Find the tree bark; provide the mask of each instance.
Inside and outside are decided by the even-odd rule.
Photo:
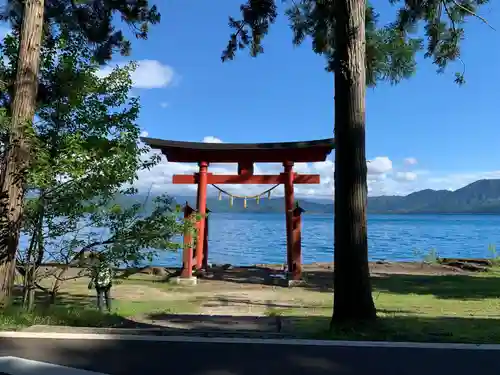
[[[8,145],[0,178],[0,302],[1,306],[9,303],[12,290],[15,272],[16,255],[21,225],[26,176],[29,167],[30,157],[29,139],[32,128],[32,122],[35,110],[37,91],[41,40],[43,31],[44,0],[25,0],[23,19],[20,38],[20,46],[18,58],[14,97],[11,108],[12,117]]]
[[[335,161],[334,277],[334,309],[332,323],[340,322],[376,319],[376,311],[372,296],[368,262],[367,225],[366,207],[367,201],[367,168],[365,150],[365,98],[366,92],[365,57],[365,0],[341,0],[335,2],[335,48],[336,52],[335,87],[335,140],[336,144]]]
[[[35,303],[35,292],[38,272],[44,256],[44,246],[43,227],[45,211],[45,205],[44,192],[43,188],[40,192],[40,198],[37,219],[38,220],[34,229],[33,235],[35,247],[30,246],[28,260],[26,263],[25,284],[25,294],[24,306],[26,310],[31,311],[33,310]],[[36,252],[34,251],[36,246]]]
[[[32,295],[31,290],[33,287],[35,282],[33,268],[35,267],[34,263],[34,256],[35,248],[37,245],[37,237],[34,232],[31,238],[30,243],[26,256],[24,260],[24,272],[22,275],[24,280],[23,299],[23,306],[25,310],[30,310],[30,306],[31,302],[30,300]]]

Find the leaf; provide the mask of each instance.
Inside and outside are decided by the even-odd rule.
[[[460,59],[460,45],[465,36],[463,26],[468,18],[475,18],[490,26],[485,19],[477,15],[477,8],[489,2],[488,0],[390,0],[391,4],[399,7],[395,21],[385,25],[379,25],[379,16],[372,5],[367,3],[365,12],[367,83],[374,87],[379,81],[387,81],[394,84],[412,76],[416,70],[416,54],[421,51],[425,51],[424,57],[432,59],[439,72],[443,72],[450,62],[458,61],[463,65]],[[284,2],[288,5],[284,12],[289,20],[293,35],[292,42],[298,46],[308,39],[312,40],[312,48],[315,53],[325,56],[327,61],[326,69],[333,72],[337,63],[335,59],[335,13],[333,0],[300,0]],[[255,57],[264,51],[262,43],[270,28],[277,18],[277,7],[274,0],[249,0],[240,6],[241,19],[229,17],[229,26],[232,30],[228,43],[222,54],[222,61],[234,60],[237,50],[248,48],[251,56]],[[463,71],[454,78],[458,84],[464,84]],[[423,26],[424,39],[417,36],[422,34],[419,30],[419,26]]]

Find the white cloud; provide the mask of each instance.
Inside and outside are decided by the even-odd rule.
[[[418,177],[416,173],[414,172],[396,172],[394,175],[394,179],[397,181],[406,182],[411,181],[415,181],[417,178]]]
[[[167,102],[161,102],[160,105],[162,108],[166,108],[169,107],[169,103]]]
[[[172,82],[175,76],[173,68],[167,65],[163,64],[157,60],[139,60],[137,63],[137,67],[131,76],[134,88],[145,89],[163,88],[169,86]],[[113,66],[105,66],[98,72],[98,76],[103,77],[109,75],[115,67]],[[127,62],[121,62],[115,65],[122,66],[127,65]]]
[[[404,164],[410,166],[416,165],[418,164],[418,160],[416,158],[412,157],[408,157],[404,159]]]
[[[457,189],[479,179],[488,178],[500,178],[500,171],[469,173],[439,173],[422,170],[397,170],[388,156],[373,157],[368,164],[368,191],[370,196],[387,195],[405,195],[415,191],[426,189]],[[169,162],[162,155],[162,161],[150,171],[140,171],[137,186],[140,190],[146,191],[150,189],[155,192],[164,192],[174,195],[191,195],[196,193],[196,185],[175,185],[171,184],[173,174],[194,174],[198,169],[197,164],[188,164]],[[295,192],[297,197],[306,197],[329,198],[333,197],[334,179],[334,165],[332,155],[327,161],[314,163],[296,163],[294,169],[297,173],[306,174],[319,174],[322,182],[318,185],[295,185]],[[225,189],[235,194],[242,195],[252,195],[266,190],[270,185],[225,185]],[[282,172],[283,166],[277,163],[269,164],[256,164],[254,170],[256,174],[276,174]],[[236,164],[213,164],[208,167],[210,172],[216,174],[237,174],[237,168]],[[206,136],[202,141],[209,143],[221,143],[222,140],[213,136]],[[281,186],[272,193],[276,196],[283,196],[283,187]],[[209,194],[216,194],[216,190],[209,186]],[[158,153],[157,149],[151,152]]]
[[[140,137],[148,137],[149,133],[147,131],[143,130],[140,134]]]
[[[389,158],[385,156],[380,156],[382,157],[376,157],[368,162],[368,175],[375,176],[380,176],[384,178],[386,174],[392,171],[393,166],[392,162]]]
[[[203,138],[202,142],[205,143],[222,143],[222,142],[219,138],[212,136],[207,136]]]

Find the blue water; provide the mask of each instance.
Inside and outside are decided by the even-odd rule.
[[[369,260],[405,261],[420,260],[433,249],[442,257],[492,257],[491,253],[488,249],[488,245],[496,245],[500,252],[500,216],[486,215],[368,215]],[[212,213],[210,217],[209,234],[209,263],[227,263],[241,265],[252,265],[262,263],[285,263],[286,257],[285,221],[283,214]],[[333,220],[332,215],[303,214],[302,247],[303,262],[307,263],[318,262],[331,262],[333,258]],[[157,265],[176,266],[181,265],[181,251],[177,252],[164,252],[153,262]],[[22,235],[20,247],[27,248],[28,244],[27,238]],[[106,239],[105,230],[96,230]]]
[[[369,253],[370,260],[404,261],[419,260],[433,248],[442,257],[490,257],[489,245],[500,244],[500,216],[486,215],[368,215]],[[283,214],[222,214],[212,213],[210,217],[209,236],[209,262],[214,263],[226,263],[242,265],[250,265],[262,263],[284,263],[286,258],[285,222]],[[302,244],[303,261],[307,263],[316,262],[329,262],[333,260],[333,215],[305,215],[303,217]],[[168,266],[181,264],[181,252],[161,256],[155,264]]]

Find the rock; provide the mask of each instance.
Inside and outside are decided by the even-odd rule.
[[[493,263],[492,261],[488,259],[474,258],[442,258],[441,261],[442,264],[457,263],[457,262],[462,263],[473,264],[482,266],[486,267],[490,267],[494,264]]]
[[[445,264],[445,265],[462,269],[463,270],[474,272],[485,272],[489,271],[489,267],[483,266],[476,264],[467,262],[455,261],[449,261],[443,264]]]
[[[167,270],[163,267],[161,267],[147,266],[138,271],[142,274],[147,274],[157,276],[165,276],[168,274]]]
[[[200,278],[205,278],[207,276],[207,272],[203,269],[199,269],[201,270],[193,270],[193,277]]]

